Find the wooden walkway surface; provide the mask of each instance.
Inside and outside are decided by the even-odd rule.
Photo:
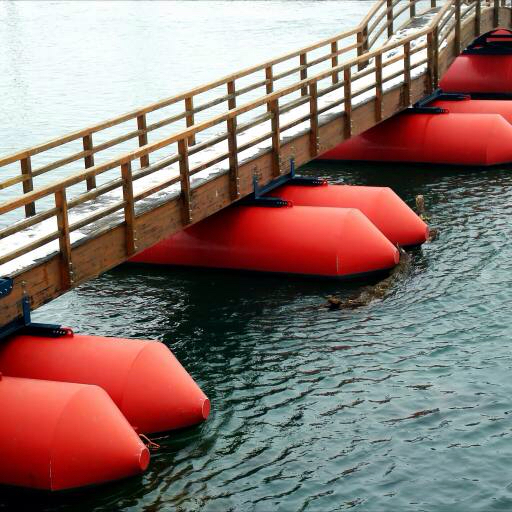
[[[0,157],[0,191],[20,189],[0,205],[0,276],[13,278],[13,291],[0,298],[0,328],[22,315],[22,298],[28,298],[32,310],[84,282],[126,261],[129,257],[253,192],[253,175],[262,185],[290,171],[290,158],[299,166],[411,105],[433,90],[452,61],[474,38],[498,26],[512,27],[512,0],[456,0],[421,2],[417,0],[378,0],[360,25],[352,30],[129,113],[8,156]]]

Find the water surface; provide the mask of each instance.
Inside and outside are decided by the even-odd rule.
[[[468,170],[414,166],[319,164],[305,169],[339,182],[390,186],[411,205],[416,194],[424,194],[432,225],[440,229],[440,239],[413,252],[411,270],[395,283],[385,298],[353,311],[330,311],[323,307],[326,295],[356,296],[360,285],[309,279],[263,277],[225,272],[191,271],[124,266],[84,285],[36,312],[38,321],[60,322],[82,333],[160,339],[167,344],[212,400],[212,415],[204,425],[160,439],[161,449],[154,453],[149,470],[143,476],[89,490],[53,496],[1,489],[0,509],[167,511],[317,511],[344,510],[487,511],[512,509],[511,438],[512,389],[511,368],[512,232],[512,178],[509,170]],[[240,66],[243,58],[254,63],[269,56],[338,31],[353,22],[364,2],[211,2],[132,3],[70,3],[0,3],[0,21],[10,20],[0,36],[0,64],[8,63],[9,73],[0,76],[3,99],[1,154],[44,139],[98,118],[117,113],[191,85],[190,76],[176,75],[175,62],[187,55],[191,71],[206,79]],[[225,59],[199,58],[215,47]],[[57,30],[49,29],[48,17],[57,21]],[[234,39],[225,29],[239,27]],[[145,74],[130,63],[148,66]],[[104,67],[111,63],[117,72],[110,74]]]

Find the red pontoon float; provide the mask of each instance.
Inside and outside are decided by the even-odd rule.
[[[354,137],[321,155],[320,159],[372,161],[407,162],[432,163],[474,166],[487,166],[512,162],[512,126],[500,115],[495,114],[423,113],[403,113],[386,120],[360,135]]]
[[[253,206],[235,206],[226,209],[178,233],[134,257],[131,261],[143,263],[179,265],[310,275],[330,277],[350,277],[390,269],[398,263],[399,257],[398,249],[358,210],[352,209],[295,206],[291,207],[273,208]]]
[[[512,32],[507,29],[497,29],[478,38],[457,58],[447,71],[440,82],[440,87],[446,92],[469,93],[490,93],[495,94],[512,93]]]
[[[104,390],[97,386],[27,379],[4,376],[0,378],[0,407],[1,411],[0,430],[0,483],[46,490],[62,490],[120,479],[141,473],[147,468],[150,456],[146,447]]]
[[[57,338],[40,336],[18,335],[0,345],[0,372],[8,376],[98,385],[107,392],[132,426],[140,433],[162,432],[194,425],[205,420],[210,412],[210,401],[166,346],[159,342],[71,334]]]
[[[286,184],[271,191],[269,195],[287,200],[298,206],[313,206],[347,208],[355,208],[361,211],[394,245],[409,246],[419,245],[425,242],[428,236],[428,227],[413,210],[409,208],[399,196],[388,187],[351,186],[345,185],[331,185],[326,183],[321,186],[309,186]]]

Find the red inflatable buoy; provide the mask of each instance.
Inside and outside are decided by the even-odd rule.
[[[458,101],[444,100],[435,100],[427,106],[432,107],[439,107],[447,110],[451,113],[464,114],[496,114],[500,115],[510,123],[512,123],[512,101],[504,100],[490,100],[471,99],[467,99]]]
[[[287,200],[298,206],[314,206],[348,208],[355,208],[361,211],[394,245],[411,246],[422,244],[428,237],[428,227],[413,210],[409,208],[403,200],[388,187],[377,187],[338,185],[304,186],[291,184],[282,186],[270,192],[269,195]]]
[[[16,378],[4,376],[0,379],[0,483],[46,490],[63,490],[120,479],[141,473],[147,468],[150,456],[146,447],[104,390],[96,386]]]
[[[131,261],[158,264],[166,264],[299,274],[334,277],[345,277],[388,269],[396,265],[399,259],[399,252],[370,221],[359,211],[354,209],[301,207],[277,208],[250,206],[234,206],[226,209],[178,233],[134,257]]]
[[[440,88],[446,92],[475,93],[512,93],[512,55],[459,55],[444,75],[439,84]]]
[[[160,342],[78,335],[55,338],[19,335],[0,345],[0,372],[11,376],[98,385],[106,391],[134,428],[141,433],[162,432],[194,425],[207,419],[210,409],[209,400],[166,346]]]
[[[512,162],[512,127],[501,115],[491,114],[460,114],[456,113],[434,114],[419,114],[409,113],[395,116],[379,124],[362,134],[352,138],[322,155],[321,159],[431,163],[476,166],[485,166]]]

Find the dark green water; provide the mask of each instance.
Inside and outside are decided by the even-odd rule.
[[[321,163],[315,171],[337,182],[390,186],[412,205],[415,195],[424,193],[432,225],[440,229],[440,238],[412,253],[412,269],[393,286],[386,297],[354,311],[329,311],[322,307],[327,294],[355,295],[359,286],[335,282],[211,272],[124,267],[109,273],[39,310],[36,319],[64,323],[83,333],[163,339],[212,400],[212,415],[204,425],[163,438],[146,475],[90,490],[53,496],[1,490],[0,509],[167,511],[323,511],[353,509],[365,511],[512,511],[512,415],[511,342],[512,256],[511,241],[512,174],[506,170],[470,171],[414,167],[329,165]]]

